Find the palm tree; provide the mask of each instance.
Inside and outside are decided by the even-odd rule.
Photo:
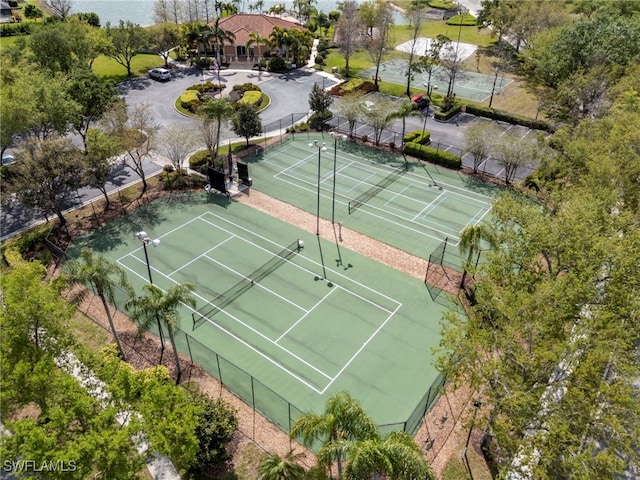
[[[343,448],[347,450],[347,462],[344,473],[344,478],[356,480],[366,480],[374,478],[386,478],[390,480],[430,480],[435,478],[425,459],[422,451],[410,435],[403,431],[391,432],[385,439],[377,438],[354,442],[349,445],[336,445],[335,448]]]
[[[223,123],[233,117],[235,111],[233,106],[223,99],[210,99],[198,109],[198,113],[204,117],[205,121],[217,121],[217,126],[215,148],[213,152],[210,152],[212,161],[217,157],[219,145],[221,129]]]
[[[212,40],[215,47],[216,59],[218,63],[218,75],[221,61],[221,52],[223,52],[225,42],[232,43],[235,41],[235,34],[232,32],[224,29],[219,26],[219,18],[216,18],[215,24],[209,28],[204,34],[204,42],[208,43]]]
[[[262,459],[258,467],[258,471],[261,480],[302,480],[304,477],[304,468],[295,462],[295,455],[290,451],[283,460],[277,453],[271,453]]]
[[[262,51],[260,47],[266,47],[271,48],[271,41],[267,38],[262,36],[258,33],[252,32],[247,35],[249,39],[246,44],[247,49],[251,48],[255,44],[258,48],[258,57],[262,56]]]
[[[194,285],[187,283],[182,284],[178,284],[170,288],[165,292],[153,284],[148,284],[143,287],[147,294],[143,296],[134,296],[127,301],[125,307],[132,312],[132,318],[139,323],[141,329],[147,329],[157,319],[161,320],[168,332],[173,349],[177,372],[176,385],[180,382],[182,372],[177,348],[175,342],[174,332],[178,326],[178,315],[177,311],[181,304],[185,304],[195,308],[196,300],[191,294],[194,289]]]
[[[489,226],[483,223],[481,223],[474,225],[469,225],[461,232],[459,246],[460,253],[467,253],[467,258],[464,266],[463,267],[463,273],[460,285],[460,288],[465,288],[465,282],[468,271],[471,266],[472,257],[481,250],[481,242],[487,242],[491,248],[495,248],[496,242],[494,233]]]
[[[405,101],[401,103],[400,108],[395,112],[391,114],[391,118],[395,119],[398,118],[402,119],[402,129],[401,146],[405,145],[404,144],[404,139],[406,131],[406,118],[409,116],[423,116],[420,112],[414,108],[414,103]],[[407,159],[404,153],[404,149],[402,147],[401,149],[405,162],[405,170],[408,166]]]
[[[285,41],[286,33],[287,30],[283,28],[276,25],[273,28],[269,38],[270,38],[273,46],[280,49],[281,53],[283,53]]]
[[[206,29],[204,25],[197,23],[194,22],[181,25],[180,29],[180,33],[183,41],[188,47],[190,49],[196,50],[199,42],[203,40],[203,35]],[[206,49],[206,43],[202,46]]]
[[[66,264],[65,268],[70,278],[74,283],[89,284],[101,300],[114,338],[120,355],[122,359],[126,360],[125,354],[120,342],[115,326],[108,301],[113,304],[115,288],[119,287],[128,292],[132,292],[132,288],[127,280],[125,270],[118,265],[111,262],[101,255],[95,255],[91,249],[87,248],[82,248],[79,259],[71,261]]]
[[[369,440],[378,438],[378,430],[376,425],[359,403],[347,393],[343,391],[335,394],[327,400],[324,412],[320,415],[308,412],[296,419],[291,428],[290,434],[291,438],[300,438],[305,446],[311,447],[314,442],[320,440],[323,444],[319,453],[327,466],[336,460],[338,467],[338,475],[342,476],[342,461],[346,450],[334,446],[348,444],[355,441]]]

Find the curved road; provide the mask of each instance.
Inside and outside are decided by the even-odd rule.
[[[249,82],[258,84],[271,98],[271,105],[260,114],[265,126],[282,118],[289,118],[292,112],[305,112],[309,111],[308,98],[314,82],[330,87],[335,81],[329,80],[314,72],[301,69],[285,74],[276,74],[245,70],[224,70],[220,72],[220,81],[228,86],[223,93],[226,95],[234,85]],[[161,128],[178,124],[191,125],[195,128],[198,121],[177,112],[174,107],[175,100],[188,86],[206,81],[218,82],[218,76],[208,72],[202,72],[194,68],[177,68],[171,80],[167,82],[159,82],[146,77],[139,77],[119,84],[118,89],[121,96],[130,108],[145,102],[150,103],[154,118]],[[16,202],[11,202],[0,210],[0,240],[3,240],[35,225],[46,222],[43,214],[27,208]],[[114,168],[107,190],[112,192],[140,181],[138,175],[125,165],[119,164]],[[103,197],[97,189],[81,188],[67,207],[69,211]],[[151,176],[160,172],[166,160],[155,157],[156,163],[149,161],[144,165],[146,176]],[[222,136],[223,140],[234,138],[233,131],[225,130]]]

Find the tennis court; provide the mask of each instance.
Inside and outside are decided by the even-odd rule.
[[[124,267],[138,292],[150,279],[144,249],[133,233],[144,229],[150,237],[161,241],[157,249],[148,247],[149,265],[154,284],[165,291],[175,284],[189,282],[196,286],[197,308],[181,307],[180,332],[176,337],[179,349],[229,386],[238,395],[286,430],[292,412],[321,409],[329,395],[345,389],[361,401],[380,425],[393,424],[401,430],[409,419],[416,427],[427,404],[435,400],[440,379],[433,366],[431,350],[440,340],[439,323],[444,307],[432,302],[422,282],[244,205],[223,198],[212,202],[203,191],[176,205],[158,200],[124,219],[116,221],[81,239],[74,247],[74,252],[86,244]]]
[[[498,94],[511,83],[511,79],[500,76],[496,79],[492,76],[463,70],[456,75],[453,91],[458,97],[481,102],[490,98],[492,90],[495,88],[494,94]],[[433,70],[430,79],[428,73],[417,73],[411,83],[412,87],[425,90],[429,82],[435,91],[446,94],[449,82],[449,77],[444,68],[440,67]],[[381,79],[388,82],[402,85],[406,85],[406,74],[408,67],[408,61],[403,59],[395,59],[382,63],[378,74]],[[375,73],[375,68],[370,68],[361,72],[359,76],[371,79]]]
[[[405,163],[403,158],[345,141],[339,141],[328,135],[324,138],[297,134],[295,140],[287,140],[251,160],[255,188],[312,213],[318,212],[318,196],[320,200],[319,215],[350,228],[424,258],[447,237],[451,246],[457,246],[461,230],[483,220],[490,214],[492,197],[498,189],[454,171],[418,162]]]

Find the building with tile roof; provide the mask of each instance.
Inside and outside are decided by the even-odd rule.
[[[224,44],[222,50],[223,62],[232,63],[242,62],[247,63],[257,62],[266,56],[282,54],[286,46],[275,46],[271,49],[265,46],[257,45],[247,48],[246,46],[250,39],[250,34],[255,33],[266,39],[270,37],[275,26],[285,30],[294,29],[302,31],[306,29],[293,19],[288,19],[278,16],[262,14],[245,14],[241,13],[222,18],[218,22],[219,28],[232,33],[235,37],[233,44]],[[208,51],[213,51],[215,47],[213,40],[209,40]],[[211,22],[208,27],[213,27],[216,22]]]

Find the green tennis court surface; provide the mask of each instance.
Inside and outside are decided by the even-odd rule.
[[[481,102],[489,98],[493,89],[495,94],[499,94],[513,81],[503,76],[498,77],[467,71],[461,71],[457,73],[453,90],[458,97],[464,98]],[[395,59],[382,63],[378,74],[381,79],[388,82],[402,85],[406,85],[406,72],[408,68],[408,61],[403,59]],[[444,68],[436,68],[429,79],[428,73],[418,73],[411,82],[412,87],[425,90],[429,81],[434,90],[446,93],[449,82],[449,77]],[[359,77],[371,79],[375,73],[375,67],[360,72]]]
[[[254,188],[315,214],[318,208],[318,178],[320,187],[320,215],[350,228],[424,258],[446,238],[454,248],[458,245],[460,233],[465,227],[482,221],[490,213],[492,197],[499,189],[459,173],[429,164],[410,162],[406,171],[403,158],[343,141],[336,141],[330,136],[321,137],[297,134],[294,140],[286,140],[249,159]],[[318,150],[324,142],[326,150]],[[320,158],[320,167],[318,175],[318,158]]]
[[[180,350],[226,384],[231,390],[284,429],[300,411],[320,410],[329,396],[344,389],[360,400],[379,425],[392,425],[387,428],[412,430],[417,427],[428,404],[435,400],[440,377],[434,368],[431,350],[440,340],[439,323],[444,307],[431,301],[424,283],[399,272],[244,205],[201,192],[177,202],[156,201],[123,219],[107,225],[76,242],[73,252],[86,244],[124,267],[138,292],[149,280],[143,247],[133,233],[142,230],[161,241],[159,248],[148,248],[153,283],[164,290],[177,283],[190,282],[196,286],[197,308],[180,308],[180,332],[176,339]]]

